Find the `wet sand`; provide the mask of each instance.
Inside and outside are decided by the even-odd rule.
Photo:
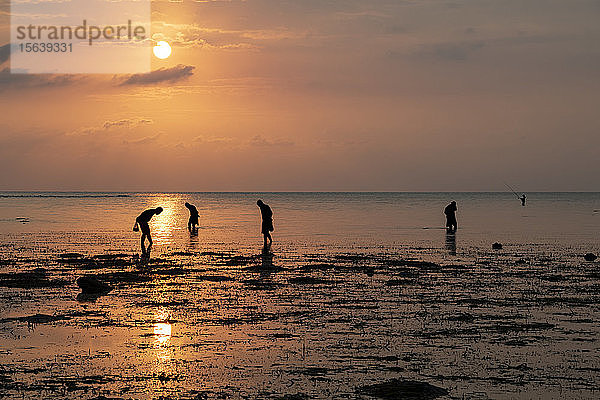
[[[583,261],[580,248],[557,252],[550,245],[507,245],[501,250],[475,246],[462,250],[457,257],[440,257],[438,252],[453,252],[451,239],[443,250],[426,248],[293,251],[275,246],[270,254],[248,249],[237,251],[191,251],[157,246],[148,261],[133,253],[49,253],[35,258],[20,257],[14,249],[0,260],[0,398],[236,399],[253,398],[279,399],[468,398],[595,398],[599,397],[600,264]],[[82,276],[94,276],[113,288],[100,296],[83,296],[75,281]]]

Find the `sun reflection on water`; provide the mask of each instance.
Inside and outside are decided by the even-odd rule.
[[[158,239],[158,243],[171,243],[173,240],[175,231],[179,230],[182,224],[182,218],[179,211],[183,204],[180,199],[167,196],[154,199],[155,206],[160,206],[163,208],[163,212],[153,218],[150,223],[153,238]]]
[[[154,345],[154,355],[158,363],[154,368],[159,372],[164,372],[169,369],[166,363],[170,361],[172,357],[172,350],[170,342],[172,338],[172,325],[169,321],[169,314],[164,310],[158,310],[155,321],[158,321],[153,324],[153,332],[155,340]]]
[[[170,340],[172,332],[172,327],[170,323],[166,322],[158,322],[154,324],[154,334],[158,343],[160,344],[164,344]]]

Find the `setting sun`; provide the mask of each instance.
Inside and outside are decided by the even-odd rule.
[[[160,59],[164,59],[168,58],[171,54],[172,50],[170,44],[165,41],[160,41],[154,46],[153,51],[155,56]]]

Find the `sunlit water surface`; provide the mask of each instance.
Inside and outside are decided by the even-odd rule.
[[[177,193],[173,194],[101,193],[0,193],[0,396],[56,398],[161,398],[364,398],[359,387],[398,378],[427,382],[448,390],[452,398],[593,398],[598,395],[600,274],[597,263],[584,262],[583,253],[599,253],[600,193],[530,193],[525,208],[512,193],[328,193]],[[139,234],[131,231],[136,216],[145,209],[159,206],[165,211],[150,222],[155,245],[148,261],[139,257]],[[274,209],[274,246],[263,253],[259,211],[255,203],[260,197]],[[98,277],[115,288],[99,298],[81,298],[75,280],[84,274]],[[459,229],[456,235],[445,235],[443,209],[450,200],[457,200]],[[188,233],[186,201],[196,205],[201,215],[198,235]],[[491,250],[493,242],[502,242],[503,250]]]

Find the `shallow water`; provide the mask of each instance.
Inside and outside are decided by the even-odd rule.
[[[531,194],[526,208],[511,194],[241,194],[41,194],[1,193],[0,204],[0,396],[58,398],[260,398],[369,398],[359,388],[397,378],[426,382],[450,391],[448,398],[594,398],[598,396],[600,273],[597,263],[583,261],[584,252],[599,253],[600,194]],[[155,245],[149,260],[139,259],[138,235],[130,231],[135,217],[143,209],[160,205],[166,210],[151,222]],[[274,244],[270,252],[262,253],[256,199],[260,197],[274,209],[275,218]],[[90,273],[115,287],[109,294],[96,298],[81,298],[75,279]],[[452,198],[458,202],[459,232],[447,237],[441,210]],[[197,237],[187,233],[185,200],[199,206],[201,226]],[[503,242],[503,250],[491,250],[491,242]]]

